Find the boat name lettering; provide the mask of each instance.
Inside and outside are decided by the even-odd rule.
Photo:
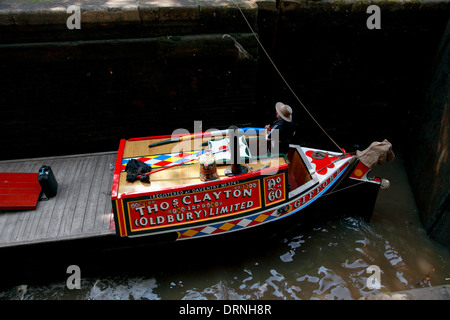
[[[269,177],[264,179],[265,199],[265,204],[266,206],[278,203],[286,199],[285,182],[285,177],[283,173]]]
[[[225,206],[208,209],[210,210],[203,209],[191,212],[172,214],[164,215],[166,216],[159,215],[151,217],[147,217],[143,216],[134,220],[134,226],[139,228],[144,227],[158,226],[165,224],[180,223],[203,219],[211,217],[233,213],[243,211],[241,210],[249,209],[253,207],[253,201],[248,201]]]
[[[341,171],[341,169],[337,170],[337,171],[324,181],[318,186],[305,195],[300,198],[294,202],[294,208],[298,208],[303,205],[307,203],[312,199],[314,198],[328,186],[328,184],[332,182],[337,176]]]
[[[261,185],[260,180],[253,180],[244,183],[228,185],[228,184],[220,184],[215,188],[206,187],[193,189],[191,193],[186,192],[166,193],[171,196],[166,197],[137,200],[128,202],[128,210],[130,225],[133,231],[143,230],[157,226],[162,226],[186,223],[210,218],[223,215],[231,215],[261,208]],[[225,185],[228,187],[220,187]]]

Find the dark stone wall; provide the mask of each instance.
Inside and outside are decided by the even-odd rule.
[[[232,124],[262,126],[274,120],[274,104],[281,100],[294,107],[294,117],[299,127],[299,142],[331,149],[336,148],[317,127],[294,98],[257,45],[239,11],[227,2],[211,5],[206,1],[182,1],[182,7],[161,8],[149,1],[136,2],[136,8],[106,10],[97,1],[89,7],[82,6],[82,29],[68,31],[64,22],[70,14],[52,7],[52,18],[42,12],[46,2],[36,4],[36,11],[23,11],[25,3],[3,15],[0,5],[0,29],[2,36],[0,47],[0,101],[3,113],[1,129],[4,139],[2,159],[109,150],[116,149],[119,138],[169,133],[180,127],[192,130],[193,120],[203,120],[203,128],[226,127]],[[240,2],[246,16],[287,81],[318,121],[342,148],[353,152],[357,143],[363,149],[373,141],[387,138],[398,148],[407,149],[420,119],[418,112],[423,106],[429,71],[450,11],[448,2],[421,3],[378,2],[381,12],[381,30],[369,30],[366,26],[368,2],[330,2],[284,1],[280,11],[275,8],[275,1]],[[249,59],[242,59],[231,38],[222,38],[225,33],[234,36],[253,57]],[[13,22],[5,24],[9,16]]]
[[[115,150],[121,138],[168,134],[179,127],[192,131],[195,120],[202,120],[205,128],[222,127],[234,122],[242,125],[245,121],[249,122],[254,100],[257,61],[253,59],[241,60],[232,40],[221,35],[204,36],[185,36],[128,40],[28,45],[14,46],[0,51],[2,74],[6,75],[0,79],[2,114],[1,134],[4,139],[3,144],[2,159]],[[249,48],[256,48],[253,37],[248,35],[235,35],[236,39]]]
[[[419,210],[419,215],[424,227],[430,236],[445,247],[450,248],[450,197],[449,192],[450,170],[449,159],[450,131],[449,127],[450,119],[449,97],[450,89],[450,19],[434,59],[434,67],[428,79],[429,83],[426,93],[424,106],[416,115],[421,119],[417,124],[417,134],[414,138],[415,145],[411,149],[409,156],[409,171],[411,183]]]
[[[135,1],[115,3],[104,1],[81,1],[81,29],[69,30],[65,24],[69,16],[65,8],[73,3],[66,0],[55,1],[19,2],[0,1],[0,90],[2,151],[0,159],[9,159],[116,150],[121,138],[167,134],[178,128],[193,130],[194,120],[203,120],[203,128],[224,128],[232,124],[243,125],[250,122],[255,104],[257,61],[257,44],[245,21],[236,18],[239,13],[236,7],[225,2],[180,0],[172,6],[160,6],[153,1]],[[256,26],[257,4],[238,1],[251,24]],[[251,56],[243,59],[233,39],[241,43]]]
[[[380,2],[381,16],[381,30],[369,30],[366,26],[368,3],[320,3],[285,1],[286,6],[282,8],[277,25],[277,11],[271,6],[261,6],[258,15],[259,31],[279,68],[295,91],[314,116],[338,143],[348,151],[354,150],[354,143],[365,149],[372,141],[382,141],[385,137],[392,142],[395,150],[408,150],[411,135],[415,135],[415,125],[418,119],[418,113],[423,107],[428,74],[449,14],[449,7],[400,6],[393,2]],[[283,99],[294,107],[298,120],[305,129],[302,134],[305,139],[330,148],[334,147],[316,127],[276,75],[266,59],[261,55],[259,69],[270,74],[271,82],[258,83],[258,88],[262,94],[258,96],[259,102],[271,104],[278,99]],[[308,132],[315,132],[311,137]]]

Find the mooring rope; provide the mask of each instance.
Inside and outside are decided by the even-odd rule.
[[[334,144],[341,152],[345,153],[343,149],[338,145],[326,131],[315,118],[308,109],[303,103],[291,87],[287,81],[279,70],[274,62],[260,41],[258,36],[247,19],[245,15],[239,5],[232,0],[227,0],[235,5],[240,12],[252,33],[256,39],[259,45],[271,63],[276,71],[295,98],[315,123]]]
[[[321,197],[325,198],[332,194],[352,188],[362,184],[366,183],[366,181],[361,181],[357,183],[356,184],[339,189],[329,192]]]

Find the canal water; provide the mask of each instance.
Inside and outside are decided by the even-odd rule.
[[[312,220],[302,224],[292,225],[286,230],[263,235],[264,240],[239,238],[241,243],[221,241],[219,235],[209,245],[204,242],[184,242],[182,249],[151,249],[143,247],[110,254],[117,254],[119,259],[103,260],[101,269],[93,273],[88,269],[97,263],[91,259],[91,265],[80,264],[81,278],[80,289],[68,289],[66,279],[54,280],[40,280],[39,284],[23,283],[0,290],[0,299],[46,300],[61,299],[90,300],[205,300],[235,300],[356,299],[380,292],[391,292],[446,284],[450,284],[450,252],[430,240],[421,227],[401,155],[397,154],[395,161],[375,169],[373,174],[390,180],[392,186],[386,191],[380,191],[371,222],[367,222],[360,218],[348,217]],[[357,212],[358,208],[349,203],[345,206],[348,213]],[[115,260],[129,261],[113,268]],[[380,272],[369,271],[369,266]],[[109,266],[116,271],[108,273]],[[323,210],[319,207],[313,210]]]

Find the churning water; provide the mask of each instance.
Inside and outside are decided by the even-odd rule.
[[[437,285],[449,284],[450,270],[450,253],[429,239],[422,229],[402,161],[398,156],[395,161],[376,169],[374,175],[389,179],[392,187],[386,191],[380,191],[371,222],[349,217],[327,221],[311,222],[305,225],[294,226],[289,230],[271,238],[259,247],[256,240],[251,247],[222,244],[217,251],[200,247],[187,248],[192,251],[176,257],[173,252],[167,252],[141,264],[137,262],[121,273],[112,275],[105,274],[85,279],[81,268],[81,289],[68,290],[65,281],[38,285],[26,284],[12,287],[0,292],[0,299],[92,299],[96,300],[139,299],[161,300],[172,299],[243,299],[247,300],[264,299],[357,299],[377,292],[390,292]],[[373,274],[366,269],[374,265],[380,269],[380,289],[368,284],[368,278]],[[349,203],[348,210],[358,210]]]

